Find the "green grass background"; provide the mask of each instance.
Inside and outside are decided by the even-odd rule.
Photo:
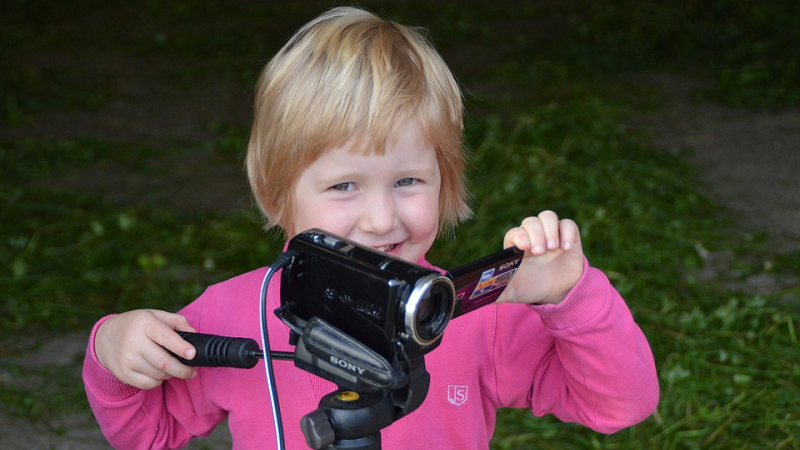
[[[634,115],[657,108],[664,97],[629,80],[634,73],[664,73],[709,80],[699,97],[739,108],[795,108],[800,100],[800,3],[793,1],[537,1],[471,2],[363,1],[360,5],[405,23],[424,26],[465,87],[468,112],[467,141],[472,162],[470,178],[477,218],[458,228],[454,238],[438,242],[428,258],[446,268],[498,248],[504,231],[527,215],[548,207],[579,222],[590,262],[606,272],[627,301],[654,349],[663,393],[657,412],[642,424],[609,437],[522,411],[502,411],[492,448],[631,449],[649,448],[682,449],[800,448],[798,307],[779,304],[774,297],[732,291],[721,284],[696,281],[706,251],[730,251],[743,258],[737,267],[743,277],[764,273],[798,275],[799,253],[770,254],[763,235],[736,228],[727,213],[696,190],[693,170],[680,157],[653,149],[644,134],[626,125]],[[149,163],[176,152],[211,151],[226,161],[240,162],[249,123],[221,118],[209,122],[202,142],[161,131],[161,138],[117,139],[89,131],[67,135],[17,132],[37,125],[40,131],[52,115],[102,111],[120,95],[108,80],[82,63],[80,58],[121,59],[165,66],[163,76],[152,81],[180,91],[217,81],[245,92],[251,89],[260,68],[298,26],[336,2],[178,1],[64,2],[11,0],[4,5],[0,28],[0,359],[3,371],[11,377],[41,377],[41,383],[26,389],[0,379],[0,409],[39,421],[71,408],[88,408],[73,374],[53,369],[30,369],[3,361],[24,340],[36,341],[89,327],[103,314],[141,307],[175,309],[192,300],[209,284],[271,262],[282,246],[279,236],[263,234],[254,209],[194,212],[136,202],[121,204],[82,190],[48,188],[47,180],[78,168],[109,162],[155,178]],[[72,64],[48,64],[59,57],[72,58]]]

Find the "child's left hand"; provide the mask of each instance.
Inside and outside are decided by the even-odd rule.
[[[537,216],[532,216],[524,219],[519,227],[513,228],[506,233],[504,240],[504,249],[514,245],[525,252],[525,256],[515,277],[500,297],[497,302],[559,304],[582,276],[584,265],[584,257],[578,227],[574,221],[567,219],[560,219],[553,211],[543,211]]]

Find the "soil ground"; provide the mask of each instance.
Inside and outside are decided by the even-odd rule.
[[[644,117],[643,123],[652,131],[652,144],[668,151],[679,152],[689,149],[689,158],[699,169],[699,184],[702,189],[737,215],[742,226],[767,233],[778,251],[791,251],[800,248],[800,152],[800,110],[771,111],[727,108],[713,103],[692,101],[692,93],[703,86],[701,82],[673,76],[648,76],[641,79],[663,93],[665,99],[656,113]]]
[[[637,125],[648,130],[654,147],[685,156],[696,169],[698,187],[733,214],[736,228],[745,233],[765,235],[768,252],[779,254],[797,251],[800,247],[800,115],[799,109],[776,111],[729,108],[714,103],[693,100],[695,92],[703,87],[702,82],[681,77],[664,75],[648,75],[637,78],[662,93],[663,99],[658,110],[637,119]],[[757,256],[735,255],[729,251],[705,253],[704,267],[698,278],[723,284],[730,290],[772,296],[782,303],[800,305],[795,287],[800,285],[795,271],[792,275],[775,275],[766,270],[759,274],[742,277],[735,268],[738,259],[768,265],[768,261],[755,261]]]

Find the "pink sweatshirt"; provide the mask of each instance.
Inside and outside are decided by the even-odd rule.
[[[382,449],[391,450],[430,448],[445,449],[487,449],[494,429],[496,410],[502,407],[528,408],[536,415],[554,414],[563,421],[580,423],[602,433],[611,433],[644,420],[656,409],[659,393],[655,366],[649,345],[622,298],[600,271],[586,265],[582,278],[560,305],[536,306],[513,304],[491,305],[451,321],[440,346],[425,357],[432,384],[422,407],[382,431]],[[206,436],[227,416],[235,449],[261,450],[275,447],[273,421],[262,361],[254,369],[200,368],[198,376],[188,381],[174,379],[153,390],[140,390],[121,383],[97,361],[93,345],[97,324],[90,339],[83,375],[88,399],[106,438],[117,449],[155,449],[183,447],[194,436]],[[259,342],[259,292],[265,269],[259,269],[213,286],[181,312],[199,332],[252,338]],[[334,384],[298,369],[289,361],[273,361],[287,449],[308,448],[298,426],[301,417],[317,408],[320,397],[336,389]],[[272,350],[290,351],[288,328],[270,312],[279,306],[279,276],[274,277],[268,292],[268,327]]]

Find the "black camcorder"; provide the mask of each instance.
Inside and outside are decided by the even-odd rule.
[[[387,359],[391,359],[396,351],[402,350],[410,357],[423,355],[437,346],[453,312],[455,303],[455,288],[450,279],[436,271],[413,264],[320,230],[311,230],[294,237],[288,247],[298,253],[294,260],[283,272],[281,280],[281,298],[283,304],[287,304],[295,315],[306,318],[319,317],[363,343]]]

